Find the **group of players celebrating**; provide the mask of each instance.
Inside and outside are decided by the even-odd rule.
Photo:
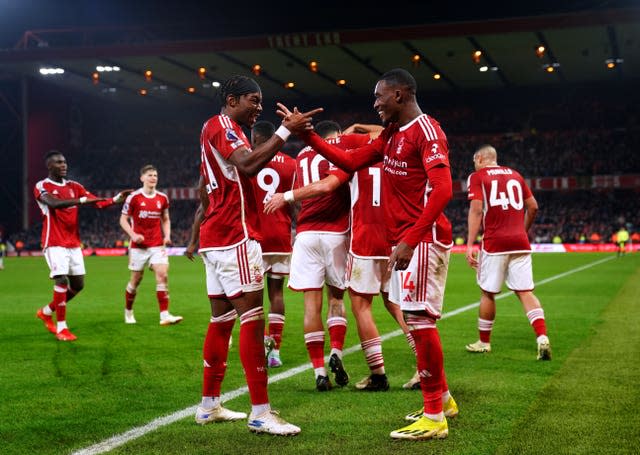
[[[220,398],[233,326],[240,319],[239,351],[252,405],[248,421],[250,431],[290,436],[302,431],[271,408],[267,387],[267,367],[282,366],[279,351],[285,319],[282,277],[289,274],[288,287],[304,294],[304,339],[314,371],[316,389],[323,392],[350,382],[342,359],[347,323],[343,294],[348,289],[362,349],[371,374],[355,384],[359,390],[383,391],[388,389],[381,339],[370,309],[374,296],[382,295],[386,308],[404,332],[416,358],[416,374],[405,386],[422,390],[423,408],[404,417],[412,423],[390,433],[391,439],[444,439],[448,434],[447,419],[458,415],[458,406],[449,391],[445,375],[442,348],[436,322],[441,317],[452,238],[451,224],[443,212],[453,195],[447,138],[437,121],[422,111],[416,99],[416,80],[404,69],[394,69],[382,75],[376,83],[374,108],[383,126],[357,124],[343,131],[331,120],[311,124],[319,109],[303,112],[278,103],[279,127],[257,120],[262,111],[262,90],[252,78],[234,75],[220,87],[222,111],[205,122],[201,133],[200,200],[187,253],[190,258],[197,249],[204,261],[211,314],[203,349],[204,368],[202,398],[194,419],[199,423],[247,419],[247,414],[224,408]],[[55,282],[53,301],[36,314],[60,340],[75,340],[63,319],[66,302],[81,290],[84,269],[77,230],[77,205],[86,204],[102,207],[127,199],[119,222],[132,241],[129,260],[132,273],[126,289],[125,323],[135,323],[132,306],[145,264],[150,262],[156,275],[161,324],[175,324],[183,318],[168,313],[166,245],[171,241],[167,197],[156,190],[157,172],[151,165],[142,169],[142,189],[124,192],[111,199],[96,198],[77,183],[66,180],[65,158],[58,152],[46,158],[50,177],[38,183],[35,194],[44,214],[43,248]],[[474,156],[475,172],[470,176],[468,263],[477,269],[482,296],[478,326],[481,340],[466,347],[469,352],[490,352],[489,338],[495,316],[495,295],[504,283],[517,294],[537,335],[538,359],[551,359],[543,310],[533,294],[531,254],[527,233],[538,207],[523,178],[514,170],[499,166],[494,148],[483,145]],[[332,383],[324,362],[325,332],[322,311],[325,283],[328,297],[327,326],[330,340],[329,369],[334,374]],[[292,133],[307,143],[295,160],[279,152]],[[262,292],[267,278],[270,306],[266,328]],[[291,241],[292,211],[301,202],[296,218],[295,242]],[[478,257],[473,243],[482,226],[484,237]],[[251,141],[245,134],[243,127],[251,130]]]

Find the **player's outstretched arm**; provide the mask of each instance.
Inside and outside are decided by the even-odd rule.
[[[296,134],[317,152],[338,167],[348,172],[353,172],[383,160],[383,147],[384,143],[377,140],[365,146],[350,150],[348,153],[340,148],[328,143],[322,138],[310,129],[291,130],[292,134]],[[284,119],[294,114],[286,106],[281,103],[277,103],[279,108],[276,113]]]
[[[365,124],[355,123],[347,127],[343,132],[343,134],[351,134],[356,133],[365,134],[369,134],[371,139],[376,139],[381,133],[384,129],[383,125],[371,124]]]
[[[60,208],[64,208],[82,205],[90,204],[96,201],[105,201],[106,198],[91,198],[84,196],[77,198],[65,199],[61,199],[51,195],[49,193],[45,193],[39,197],[39,201],[54,209]]]
[[[88,191],[87,190],[85,195],[88,199],[87,204],[91,204],[95,207],[100,209],[109,207],[114,204],[118,204],[125,201],[129,194],[130,194],[135,190],[131,189],[127,189],[120,192],[111,198],[98,198]]]
[[[288,203],[292,203],[296,201],[300,201],[324,195],[334,191],[341,185],[340,179],[335,175],[330,175],[318,181],[297,189],[288,191],[284,193],[274,193],[264,207],[264,212],[268,214],[273,213],[283,207]]]
[[[312,130],[311,122],[314,115],[322,111],[322,107],[307,112],[301,113],[296,110],[287,117],[283,119],[281,126],[277,129],[274,135],[266,141],[256,147],[252,151],[245,147],[241,147],[234,151],[229,158],[239,171],[248,176],[254,176],[265,166],[282,147],[290,135],[292,130],[297,131]]]

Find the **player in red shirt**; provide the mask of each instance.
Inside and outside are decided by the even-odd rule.
[[[55,334],[57,339],[63,341],[73,341],[78,338],[69,331],[66,321],[66,304],[83,289],[85,270],[79,234],[78,215],[78,206],[88,204],[98,208],[104,208],[124,200],[132,190],[123,191],[112,198],[97,198],[77,182],[66,179],[67,171],[67,163],[63,154],[58,151],[51,151],[46,155],[45,160],[48,171],[48,178],[37,182],[34,189],[34,196],[43,215],[43,223],[41,243],[47,263],[51,271],[50,276],[54,281],[53,299],[49,304],[38,310],[36,316],[42,320],[49,331]],[[55,311],[57,324],[53,322],[52,316]]]
[[[154,272],[156,280],[156,294],[160,311],[160,325],[169,325],[181,322],[183,318],[169,313],[168,275],[169,263],[166,246],[171,244],[171,224],[169,214],[169,200],[166,194],[156,190],[158,179],[157,169],[152,165],[146,165],[140,169],[140,177],[143,187],[130,194],[124,203],[119,222],[121,227],[129,236],[131,240],[129,251],[129,268],[131,275],[125,291],[125,314],[124,318],[126,324],[135,324],[136,320],[133,311],[133,305],[139,285],[143,277],[144,269],[147,264]]]
[[[211,318],[203,348],[204,366],[203,397],[195,416],[196,422],[203,424],[216,421],[244,419],[246,414],[227,410],[220,402],[221,384],[225,374],[229,340],[236,317],[240,318],[239,352],[248,386],[252,409],[248,424],[250,431],[284,435],[298,434],[301,428],[287,422],[271,409],[268,396],[264,353],[263,272],[260,230],[255,198],[250,178],[258,173],[275,155],[289,136],[291,129],[300,130],[311,129],[311,116],[321,110],[302,113],[295,111],[287,118],[269,140],[253,149],[241,127],[252,128],[262,111],[262,92],[255,80],[242,76],[233,76],[219,88],[222,104],[221,112],[206,121],[201,134],[200,198],[202,210],[199,238],[199,251],[205,263],[207,290],[211,306]]]
[[[499,293],[504,282],[517,295],[534,330],[537,337],[537,360],[551,360],[551,350],[543,310],[538,299],[533,292],[534,287],[532,270],[531,249],[527,233],[533,222],[538,210],[537,202],[522,176],[515,170],[498,165],[496,148],[485,144],[476,151],[473,158],[476,171],[468,177],[468,198],[470,202],[466,258],[470,266],[477,269],[477,282],[482,292],[479,310],[478,328],[480,339],[476,342],[466,346],[467,351],[475,353],[491,352],[490,337],[496,314],[495,294]],[[473,244],[482,226],[484,232],[481,249],[477,259],[474,255]]]
[[[368,145],[346,152],[326,142],[312,132],[297,130],[305,142],[336,165],[351,172],[383,161],[383,203],[389,239],[395,247],[389,259],[391,275],[389,300],[400,304],[416,345],[418,368],[420,372],[424,406],[423,413],[413,424],[390,433],[393,439],[420,439],[443,438],[449,434],[446,416],[456,415],[458,411],[455,402],[449,393],[444,373],[442,348],[436,324],[441,314],[452,237],[450,224],[443,212],[452,195],[451,173],[449,168],[447,139],[438,122],[421,111],[416,99],[417,86],[414,78],[405,69],[394,69],[382,75],[376,84],[374,108],[378,113],[385,127],[380,136]],[[285,105],[279,104],[279,114],[285,118],[292,114]],[[411,419],[416,415],[412,413],[405,418]]]
[[[351,176],[333,165],[309,147],[305,147],[297,155],[296,190],[275,195],[265,208],[268,213],[280,207],[285,202],[302,201],[296,224],[296,239],[293,247],[291,273],[288,286],[293,290],[304,292],[305,315],[304,320],[305,343],[313,366],[317,391],[329,391],[332,387],[324,363],[325,332],[322,319],[323,289],[327,284],[328,302],[327,323],[331,348],[329,366],[334,374],[335,383],[341,386],[347,385],[349,377],[342,364],[342,354],[347,326],[343,297],[345,286],[344,279],[348,244],[350,199],[348,182]],[[323,121],[314,126],[320,136],[345,149],[354,145],[354,138],[339,137],[340,127],[333,121]]]
[[[388,297],[390,275],[387,268],[391,247],[388,241],[382,198],[382,163],[362,169],[354,174],[350,183],[351,193],[351,217],[352,227],[346,277],[352,309],[357,325],[363,353],[371,373],[355,385],[356,389],[371,391],[388,390],[389,386],[385,371],[381,339],[371,310],[374,297],[380,294],[387,310],[399,325],[415,355],[415,344],[399,305],[390,301]],[[364,145],[371,139],[376,139],[384,128],[379,125],[370,125],[354,124],[345,130],[344,134],[349,134],[353,132],[366,133]],[[414,376],[402,386],[407,389],[420,388],[420,380],[417,370]]]
[[[285,320],[285,307],[283,293],[284,277],[289,275],[292,246],[292,237],[291,233],[292,215],[289,207],[284,207],[270,214],[264,213],[264,205],[274,193],[292,189],[296,170],[296,163],[294,159],[279,151],[256,176],[254,180],[256,200],[261,227],[263,264],[266,275],[270,307],[268,317],[268,332],[265,338],[265,345],[267,349],[267,367],[272,368],[281,367],[280,350]],[[275,132],[275,126],[269,121],[257,121],[251,131],[251,141],[254,148],[267,141]]]

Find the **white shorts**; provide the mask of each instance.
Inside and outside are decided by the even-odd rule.
[[[271,277],[275,276],[277,278],[286,275],[290,274],[290,268],[291,254],[263,254],[263,268],[266,274]]]
[[[156,246],[158,247],[140,248],[129,248],[129,270],[134,271],[143,271],[147,261],[151,269],[153,265],[160,264],[168,265],[169,261],[166,248],[162,246]]]
[[[390,275],[387,270],[388,266],[388,259],[364,258],[356,257],[349,253],[347,264],[345,282],[346,286],[357,294],[377,295],[381,292],[389,292],[389,287]]]
[[[441,317],[450,254],[450,250],[432,243],[420,242],[415,249],[409,265],[405,271],[393,270],[391,274],[389,300],[399,305],[403,311],[425,311],[436,320]]]
[[[45,258],[50,269],[50,279],[56,276],[67,275],[75,276],[86,274],[82,251],[80,247],[74,248],[69,248],[53,246],[45,249],[44,254]]]
[[[223,250],[209,250],[201,253],[205,264],[207,290],[209,297],[234,299],[245,293],[262,290],[264,286],[261,248],[259,243],[254,240],[249,240],[235,247]]]
[[[348,246],[347,236],[343,234],[331,234],[312,232],[303,232],[296,237],[291,258],[291,267],[288,287],[296,291],[321,290],[325,284],[344,290],[345,286],[345,274]]]
[[[479,286],[483,291],[491,293],[500,293],[504,282],[510,290],[517,291],[532,291],[534,288],[531,255],[530,253],[498,254],[488,254],[484,251],[480,251],[479,256],[479,264],[477,274],[477,282]]]

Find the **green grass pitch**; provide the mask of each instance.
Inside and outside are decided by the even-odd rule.
[[[421,393],[400,388],[413,374],[415,361],[403,335],[387,338],[382,345],[391,388],[387,393],[357,392],[352,385],[368,373],[362,352],[354,349],[343,360],[352,380],[348,387],[321,394],[315,391],[312,371],[308,369],[269,385],[272,404],[286,419],[302,427],[302,434],[289,438],[250,434],[244,422],[197,426],[191,414],[114,447],[110,453],[153,454],[413,454],[417,453],[484,454],[640,453],[640,256],[636,254],[617,259],[609,254],[541,254],[533,256],[536,292],[544,307],[553,351],[552,362],[535,361],[535,338],[517,299],[512,295],[499,300],[490,355],[466,354],[464,345],[477,339],[475,307],[443,319],[439,324],[445,355],[445,366],[450,389],[460,408],[460,416],[449,421],[449,438],[438,441],[408,442],[390,440],[389,432],[405,425],[402,416],[421,407]],[[200,400],[202,368],[201,350],[210,313],[205,291],[203,266],[181,257],[171,258],[170,282],[171,312],[185,317],[182,325],[160,327],[152,273],[146,273],[135,304],[137,326],[123,324],[123,291],[129,276],[125,258],[87,258],[86,288],[68,307],[67,319],[78,340],[72,343],[58,342],[35,316],[37,308],[50,301],[52,286],[44,258],[6,258],[0,281],[0,454],[59,454],[76,452],[196,405]],[[281,351],[284,367],[269,372],[271,376],[308,363],[302,329],[302,295],[287,291],[284,340]],[[472,269],[467,268],[463,255],[452,255],[445,299],[445,314],[478,301],[479,294]],[[238,327],[236,323],[223,392],[233,392],[245,385],[238,354]],[[381,334],[393,333],[398,328],[377,299],[373,308]],[[230,409],[249,412],[250,404],[246,393],[225,402]],[[346,348],[359,344],[353,317],[349,314]]]

